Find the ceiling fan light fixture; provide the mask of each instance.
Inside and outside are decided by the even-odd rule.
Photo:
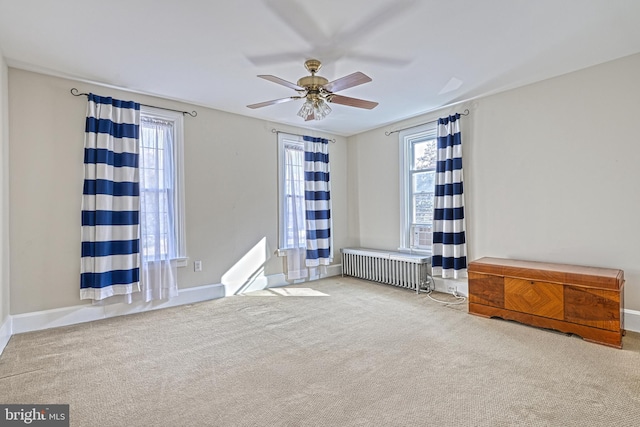
[[[323,99],[319,98],[307,98],[306,100],[298,112],[297,115],[306,120],[321,120],[331,113],[331,109]]]
[[[324,118],[331,113],[332,109],[330,108],[325,100],[321,99],[319,99],[314,102],[314,115],[316,120],[320,120]]]
[[[306,120],[308,120],[309,117],[314,114],[314,108],[313,101],[307,98],[298,112],[297,115]]]

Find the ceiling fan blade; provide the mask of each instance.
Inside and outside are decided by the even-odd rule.
[[[372,63],[387,66],[400,67],[405,66],[411,63],[412,61],[408,59],[400,58],[385,57],[376,55],[366,54],[354,52],[352,53],[346,53],[344,56],[350,59]]]
[[[303,52],[283,52],[285,53],[267,54],[263,55],[245,56],[253,65],[260,66],[264,66],[282,63],[286,63],[290,62],[295,63],[299,62],[300,58],[304,56]]]
[[[345,105],[354,107],[367,109],[371,109],[375,108],[379,103],[340,95],[331,95],[327,100],[332,103]]]
[[[265,5],[282,20],[282,22],[295,32],[301,38],[309,44],[313,46],[327,43],[328,39],[322,30],[317,24],[317,20],[301,6],[298,2],[282,0],[266,0]]]
[[[419,0],[396,0],[376,10],[371,14],[363,18],[358,25],[336,35],[335,39],[340,45],[349,49],[368,37],[370,33],[386,25],[408,11],[415,5],[419,5]]]
[[[255,109],[271,105],[279,104],[301,98],[299,97],[289,97],[287,98],[283,98],[259,103],[248,105],[246,106],[249,108]]]
[[[258,78],[259,77],[272,82],[288,87],[297,91],[304,91],[305,89],[295,84],[275,76],[271,75],[258,75]]]
[[[351,74],[328,83],[323,88],[330,92],[335,92],[349,88],[366,83],[372,81],[372,79],[366,75],[361,72],[356,72]]]

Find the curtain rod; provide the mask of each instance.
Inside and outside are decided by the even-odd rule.
[[[195,110],[191,112],[161,107],[145,104],[140,103],[140,105],[148,107],[156,108],[171,111],[178,112],[184,114],[186,114],[192,117],[196,117],[197,116],[197,112]],[[71,88],[70,92],[74,96],[89,96],[89,94],[85,93],[79,93],[78,89],[76,88]]]
[[[438,119],[414,125],[404,128],[392,131],[385,131],[385,136],[389,136],[394,133],[400,132],[405,130],[410,129],[427,124],[432,123],[437,121]],[[468,116],[470,113],[469,109],[465,109],[463,113],[457,113],[463,116]]]
[[[308,135],[297,134],[295,133],[283,131],[278,130],[274,128],[272,128],[271,131],[273,133],[283,133],[292,135],[301,136],[303,137]],[[336,139],[327,139],[327,140],[333,142],[331,143],[336,143]]]

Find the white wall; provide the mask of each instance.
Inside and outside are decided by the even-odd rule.
[[[83,173],[83,139],[86,97],[72,97],[69,88],[165,107],[198,111],[197,118],[185,117],[185,187],[188,267],[179,269],[179,287],[184,288],[220,283],[227,272],[257,244],[264,243],[271,258],[263,265],[265,275],[283,273],[282,259],[272,255],[277,248],[277,136],[270,131],[274,127],[296,133],[317,134],[311,131],[282,126],[233,114],[120,91],[26,71],[9,68],[11,226],[11,315],[88,303],[79,299],[80,213]],[[334,237],[335,248],[347,246],[347,149],[345,138],[336,137],[338,143],[330,144]],[[203,272],[193,272],[193,260],[203,260]]]
[[[361,246],[392,249],[399,246],[399,183],[397,134],[387,137],[384,132],[427,121],[469,107],[472,114],[462,119],[468,249],[470,259],[488,256],[566,263],[624,269],[626,278],[625,309],[640,310],[640,246],[636,240],[640,237],[640,197],[637,190],[640,180],[640,55],[628,57],[509,91],[476,100],[469,104],[427,115],[348,138],[350,190],[349,222],[354,241]]]
[[[640,199],[634,191],[640,180],[639,114],[640,110],[640,55],[635,55],[545,81],[357,135],[330,145],[331,155],[335,248],[354,245],[391,249],[399,246],[399,182],[397,134],[387,137],[384,132],[431,120],[469,107],[472,114],[462,119],[469,259],[490,256],[582,264],[624,269],[626,275],[625,308],[640,311],[640,275],[638,246]],[[11,315],[82,304],[78,297],[80,210],[82,179],[83,121],[87,99],[70,96],[70,87],[150,104],[198,111],[198,118],[185,117],[185,149],[188,267],[179,271],[180,288],[219,283],[227,271],[263,238],[272,253],[277,247],[276,137],[269,130],[281,126],[241,116],[10,68],[8,73],[10,190],[7,202],[10,207],[10,279],[5,277],[0,285],[0,320],[8,314],[9,281]],[[265,274],[282,273],[282,259],[273,256],[265,265]],[[193,273],[192,260],[203,260],[204,272]],[[2,229],[3,259],[7,259],[6,228]],[[7,121],[0,120],[0,130],[7,133]],[[6,97],[6,85],[0,87],[0,97]],[[8,221],[6,207],[2,212],[2,222]],[[303,129],[287,128],[299,134]],[[3,264],[2,276],[9,273]]]
[[[10,314],[10,310],[9,253],[9,147],[9,138],[8,97],[8,68],[0,51],[0,330]],[[2,334],[0,334],[0,345],[2,340]]]

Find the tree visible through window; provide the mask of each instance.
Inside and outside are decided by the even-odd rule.
[[[413,143],[412,194],[413,201],[412,206],[412,224],[431,225],[433,220],[436,158],[436,142],[433,138],[428,140]]]
[[[402,173],[401,186],[401,249],[429,250],[432,243],[432,229],[434,210],[435,180],[437,158],[437,140],[435,130],[435,125],[428,125],[402,132],[400,136],[401,152],[401,160],[400,165]]]

